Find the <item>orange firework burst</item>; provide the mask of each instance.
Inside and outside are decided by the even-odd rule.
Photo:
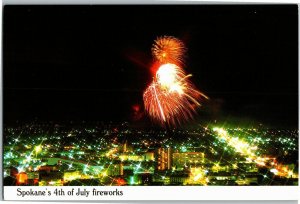
[[[194,88],[192,84],[188,78],[192,75],[186,75],[183,69],[174,64],[164,64],[160,66],[153,81],[145,91],[143,96],[144,100],[145,108],[148,113],[154,120],[164,124],[174,125],[178,124],[182,121],[192,118],[196,110],[196,107],[200,105],[199,100],[201,96],[207,97],[201,93]]]
[[[172,63],[178,65],[182,64],[184,60],[184,56],[186,49],[184,45],[181,41],[176,38],[169,36],[164,36],[162,37],[158,37],[155,41],[152,48],[152,53],[156,61],[160,62],[161,64],[168,63]]]

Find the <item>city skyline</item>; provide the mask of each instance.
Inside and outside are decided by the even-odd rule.
[[[299,176],[298,157],[298,130],[270,129],[261,126],[254,128],[240,128],[220,127],[213,124],[204,127],[198,126],[193,129],[168,131],[164,130],[140,129],[129,127],[127,123],[117,124],[100,124],[88,126],[86,123],[79,126],[67,126],[63,124],[42,124],[33,123],[4,129],[4,134],[8,136],[4,140],[4,185],[64,186],[75,185],[84,185],[95,186],[102,185],[125,186],[129,185],[133,186],[146,185],[152,186],[187,185],[217,185],[221,186],[254,185],[297,185]]]

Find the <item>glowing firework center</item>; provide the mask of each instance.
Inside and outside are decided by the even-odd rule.
[[[176,92],[181,95],[182,94],[184,93],[183,88],[184,90],[184,83],[183,85],[184,79],[184,74],[180,72],[180,68],[174,64],[165,64],[160,66],[156,74],[156,77],[157,81],[161,87],[167,91],[172,92]]]

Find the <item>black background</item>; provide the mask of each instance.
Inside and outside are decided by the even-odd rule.
[[[263,122],[277,126],[298,126],[298,5],[242,5],[236,6],[232,5],[166,6],[121,6],[4,6],[3,39],[4,123],[12,123],[16,121],[43,120],[53,120],[57,121],[70,120],[104,121],[113,120],[132,120],[133,106],[139,105],[143,111],[142,93],[151,81],[152,75],[149,69],[152,63],[151,45],[158,36],[167,35],[174,36],[182,40],[187,45],[186,72],[194,74],[191,79],[198,89],[210,97],[210,101],[204,101],[195,120],[214,119],[230,116]]]

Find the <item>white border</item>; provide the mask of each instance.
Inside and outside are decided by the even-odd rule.
[[[66,186],[62,187],[58,186],[4,186],[4,199],[7,200],[56,200],[54,201],[63,200],[76,200],[80,201],[95,200],[103,201],[114,200],[140,200],[190,200],[188,201],[197,200],[271,200],[299,200],[299,186],[267,186],[269,187],[261,186],[237,186],[239,187],[229,186],[224,187],[216,186],[154,186],[99,186],[95,187],[89,186]],[[46,195],[44,196],[18,196],[18,189],[22,191],[31,191],[29,190],[51,192],[51,196]],[[94,188],[99,191],[122,191],[123,196],[92,196],[92,192]],[[75,195],[79,188],[82,192],[85,189],[90,192],[88,197],[84,196],[77,196]],[[55,196],[53,193],[57,189],[62,189],[65,195]],[[67,192],[73,190],[73,195],[68,196]]]
[[[209,186],[205,187],[193,186],[182,186],[146,187],[141,186],[135,187],[101,187],[102,190],[117,189],[122,190],[125,194],[119,199],[113,198],[109,199],[105,199],[97,197],[87,199],[83,197],[60,197],[34,198],[30,197],[22,198],[16,196],[17,190],[17,186],[3,188],[2,178],[2,174],[1,172],[0,181],[0,193],[1,197],[0,200],[19,200],[44,201],[48,200],[55,201],[61,200],[86,201],[97,200],[98,202],[112,200],[127,201],[166,200],[191,200],[189,201],[196,200],[268,200],[279,200],[283,201],[292,200],[299,200],[299,186],[254,186],[245,187],[241,186],[237,187],[225,186]],[[166,0],[161,1],[153,0],[145,0],[141,1],[137,0],[50,0],[4,0],[0,0],[2,6],[0,9],[0,17],[1,21],[0,32],[2,35],[2,13],[3,5],[8,4],[86,4],[84,5],[93,4],[245,4],[246,2],[242,1],[235,1],[221,0],[217,1],[209,0],[204,1],[192,0],[188,1]],[[284,4],[291,3],[299,3],[299,0],[266,0],[262,1],[258,0],[247,0],[248,3],[253,4],[280,3]],[[2,70],[1,68],[0,75],[0,114],[2,111],[2,84]],[[0,119],[0,137],[1,156],[2,154],[2,125],[3,123],[1,114]],[[1,37],[0,42],[1,47],[0,52],[0,64],[2,68],[2,38]],[[41,190],[42,187],[21,187],[22,189],[34,189]],[[66,191],[71,188],[75,188],[77,187],[61,187]],[[300,72],[298,72],[298,86],[300,91],[299,77],[300,79]],[[0,171],[2,172],[2,155],[0,161],[1,162]],[[13,202],[5,201],[4,203],[15,203]],[[49,189],[59,187],[46,187]],[[85,187],[89,189],[94,187]],[[298,16],[298,20],[300,23],[299,16]],[[83,188],[82,186],[77,188]]]
[[[0,10],[0,32],[1,36],[0,43],[0,147],[1,151],[0,156],[1,154],[0,161],[0,173],[1,171],[0,178],[0,193],[1,197],[0,200],[2,200],[4,196],[3,183],[3,150],[4,152],[3,143],[3,131],[2,133],[3,127],[3,101],[3,91],[2,86],[3,88],[3,84],[2,71],[3,73],[2,66],[3,62],[2,55],[2,48],[3,50],[2,43],[3,34],[2,31],[2,22],[3,17],[2,12],[3,6],[1,6]],[[2,0],[0,0],[1,5],[2,5]]]

